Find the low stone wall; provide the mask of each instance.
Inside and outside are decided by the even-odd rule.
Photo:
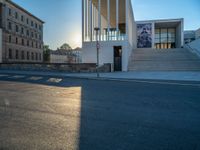
[[[61,63],[60,64],[54,63],[0,63],[0,69],[5,70],[16,70],[33,71],[55,71],[71,73],[78,73],[80,72],[85,73],[89,73],[96,72],[96,64],[90,63],[73,64],[69,64]],[[101,72],[110,72],[111,70],[111,66],[110,64],[106,64],[102,66],[98,69],[100,73]]]

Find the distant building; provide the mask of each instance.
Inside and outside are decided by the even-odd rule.
[[[200,38],[200,28],[198,29],[197,29],[195,34],[195,38],[198,39]]]
[[[76,48],[78,49],[70,50],[61,49],[55,50],[50,52],[50,63],[81,63],[81,53],[80,49]]]
[[[44,22],[23,8],[10,0],[3,0],[1,1],[0,2],[0,62],[42,62],[43,60],[43,26]]]
[[[184,43],[186,44],[191,42],[195,40],[196,39],[195,34],[195,30],[186,30],[188,31],[184,31]]]

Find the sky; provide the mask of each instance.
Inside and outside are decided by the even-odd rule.
[[[51,49],[56,49],[64,43],[70,44],[72,48],[81,47],[81,35],[82,21],[81,17],[82,17],[81,11],[82,7],[81,4],[81,0],[13,0],[13,1],[44,21],[45,21],[44,28],[44,44],[49,45]],[[184,18],[185,23],[184,24],[184,30],[195,30],[200,28],[200,0],[132,0],[133,11],[136,21],[143,20],[165,19],[180,18]]]

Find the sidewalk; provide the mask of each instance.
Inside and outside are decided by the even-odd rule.
[[[166,80],[185,81],[200,81],[200,72],[191,72],[175,71],[177,72],[172,71],[166,72],[146,71],[144,72],[122,72],[104,73],[100,73],[100,79],[108,79],[127,80],[132,80],[136,79],[147,80]],[[95,73],[73,73],[55,72],[50,72],[32,71],[25,71],[7,70],[0,70],[0,74],[19,74],[28,75],[47,76],[68,77],[79,78],[93,79],[97,79],[97,74]]]

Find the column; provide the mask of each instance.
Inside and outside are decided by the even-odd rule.
[[[99,31],[99,41],[101,41],[101,0],[98,0],[98,26],[100,30]]]
[[[129,0],[125,0],[125,10],[126,14],[125,12],[126,17],[125,15],[126,20],[125,18],[126,26],[126,35],[125,40],[128,40],[129,36],[129,27],[128,23],[129,23],[128,19],[129,15]]]
[[[85,39],[85,30],[86,32],[85,27],[85,0],[82,0],[82,44]]]
[[[88,32],[88,28],[89,24],[88,23],[88,14],[89,16],[88,11],[88,0],[84,0],[85,2],[85,37],[86,39],[84,40],[88,41],[88,34],[89,36]]]
[[[110,25],[110,0],[107,0],[107,19],[108,23],[107,27],[108,31],[107,29],[107,36],[109,41],[109,39]]]
[[[117,37],[117,41],[119,38],[118,39],[119,34],[119,0],[116,0],[116,27]]]
[[[90,41],[92,41],[92,14],[93,16],[92,11],[92,0],[89,0],[89,31],[90,37]]]

